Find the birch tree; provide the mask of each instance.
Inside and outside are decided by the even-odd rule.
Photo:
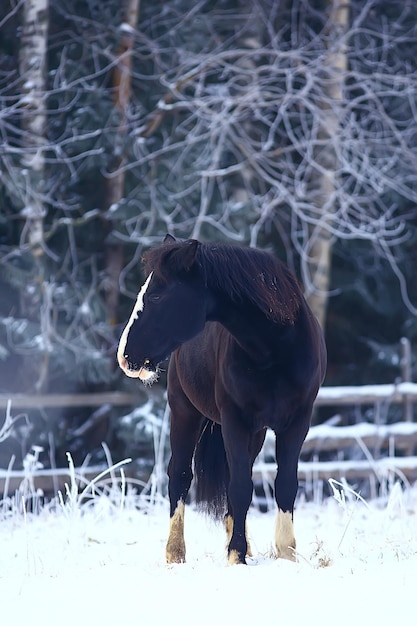
[[[22,11],[22,32],[20,46],[20,72],[22,97],[20,101],[21,108],[22,148],[22,155],[21,160],[25,185],[23,191],[25,205],[21,215],[26,219],[26,231],[24,235],[31,247],[34,255],[41,255],[44,242],[44,233],[43,222],[45,215],[45,182],[44,177],[46,137],[46,70],[48,23],[48,10],[49,0],[24,0]]]
[[[309,225],[308,240],[304,242],[301,258],[302,275],[307,299],[321,326],[325,327],[327,301],[330,287],[332,244],[334,236],[337,195],[338,186],[342,183],[336,179],[340,175],[341,135],[341,122],[343,118],[344,88],[348,68],[347,53],[348,43],[346,39],[349,23],[349,0],[327,0],[328,19],[323,32],[325,51],[323,56],[322,87],[322,100],[318,102],[317,136],[313,150],[310,179],[310,188],[313,203],[317,209],[317,216]]]
[[[106,209],[112,212],[122,200],[124,196],[124,190],[125,174],[123,164],[126,157],[125,151],[128,129],[128,110],[131,94],[132,66],[132,52],[135,40],[135,35],[139,16],[140,0],[125,0],[125,20],[120,26],[120,44],[116,56],[116,62],[113,72],[114,106],[119,120],[116,135],[116,144],[114,150],[114,159],[113,172],[109,174],[106,186],[107,190]],[[106,242],[106,262],[108,283],[106,296],[108,320],[112,325],[116,324],[119,295],[119,277],[123,267],[124,255],[124,246],[119,242],[112,240]],[[107,232],[110,236],[112,223],[108,221]]]
[[[103,55],[101,65],[96,63],[95,53],[84,54],[92,69],[70,58],[88,47],[89,41],[78,37],[75,19],[68,31],[56,25],[60,7],[58,2],[20,0],[0,8],[0,50],[2,66],[0,129],[2,143],[0,155],[0,291],[5,295],[0,304],[0,344],[1,386],[4,391],[29,392],[55,390],[60,383],[73,389],[110,378],[112,331],[103,325],[102,270],[95,247],[101,251],[104,246],[99,240],[92,246],[92,236],[101,233],[98,207],[89,199],[84,201],[78,189],[91,178],[92,164],[96,165],[105,151],[99,141],[103,136],[101,122],[92,127],[89,120],[83,125],[90,100],[95,119],[110,100],[100,89],[99,78],[112,63]],[[98,27],[91,29],[93,38],[97,36]],[[99,189],[103,179],[93,185]],[[111,42],[113,30],[106,35]],[[49,72],[46,61],[48,54],[50,61]],[[49,17],[55,21],[50,29]],[[50,45],[50,30],[54,44]]]
[[[23,308],[28,315],[33,305],[40,307],[43,326],[44,352],[38,363],[38,374],[35,387],[39,391],[44,390],[48,378],[50,347],[50,336],[48,331],[50,310],[49,286],[45,282],[44,259],[44,220],[46,213],[45,192],[46,188],[45,175],[45,161],[47,114],[46,103],[46,64],[48,44],[48,8],[49,0],[24,0],[22,12],[22,30],[19,65],[21,84],[21,152],[23,207],[21,215],[25,222],[22,232],[22,243],[27,242],[33,257],[35,267],[34,286],[24,294]]]

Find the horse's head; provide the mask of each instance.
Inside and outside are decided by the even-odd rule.
[[[195,259],[199,243],[194,240],[178,243],[171,237],[160,247],[150,251],[145,257],[146,268],[149,273],[146,281],[141,289],[129,320],[121,336],[117,354],[119,365],[127,376],[137,378],[150,385],[157,379],[158,365],[183,343],[197,335],[203,328],[206,322],[207,302],[206,288],[198,265]]]

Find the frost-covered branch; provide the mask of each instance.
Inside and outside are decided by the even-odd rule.
[[[14,426],[18,420],[26,416],[22,415],[19,415],[15,417],[12,417],[11,412],[11,401],[7,402],[5,419],[3,423],[0,427],[0,443],[1,443],[8,439],[12,434]]]
[[[292,34],[291,47],[272,26],[261,5],[248,5],[246,15],[236,14],[237,32],[228,40],[208,42],[205,50],[178,52],[163,77],[166,95],[160,98],[151,116],[159,118],[151,136],[146,116],[136,133],[130,160],[121,165],[126,173],[137,171],[138,185],[131,188],[131,203],[139,208],[125,221],[126,231],[116,235],[147,246],[156,224],[186,236],[191,234],[250,241],[251,245],[261,245],[266,231],[290,232],[290,238],[301,259],[306,292],[317,289],[312,270],[312,255],[319,238],[366,241],[395,268],[396,249],[409,237],[408,224],[401,207],[402,202],[417,204],[417,155],[414,139],[416,108],[413,95],[417,87],[417,70],[397,55],[394,62],[396,35],[385,22],[381,30],[371,29],[367,23],[374,3],[369,0],[355,13],[341,36],[346,15],[328,15],[319,36],[312,38],[302,29]],[[140,186],[144,178],[153,195],[152,210],[148,206]],[[127,204],[113,207],[115,219]],[[173,132],[164,132],[164,124],[173,123]],[[327,3],[337,12],[340,3]],[[155,59],[163,56],[162,45]],[[397,19],[407,20],[406,12]]]

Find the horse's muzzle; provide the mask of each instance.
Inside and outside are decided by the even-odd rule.
[[[119,359],[119,364],[124,373],[129,377],[134,378],[138,378],[146,384],[151,384],[158,378],[157,372],[157,368],[151,363],[150,359],[144,359],[143,364],[139,366],[136,364],[129,363],[129,359],[122,355]]]

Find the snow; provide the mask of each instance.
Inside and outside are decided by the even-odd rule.
[[[413,397],[417,397],[417,383],[407,382],[403,382],[396,384],[384,384],[353,386],[335,386],[333,387],[329,386],[321,387],[318,393],[318,399],[322,400],[333,401],[340,400],[347,397],[353,405],[362,398],[372,398],[372,400],[381,399],[390,399],[398,396],[402,397],[406,395]]]
[[[128,23],[125,22],[120,25],[120,30],[124,32],[124,33],[135,34],[136,32],[136,30]]]
[[[335,439],[344,439],[348,437],[359,439],[364,439],[367,437],[378,437],[382,440],[392,436],[405,435],[409,436],[417,434],[417,423],[413,422],[397,422],[389,425],[369,423],[364,422],[353,425],[336,427],[328,424],[322,424],[311,427],[306,439],[308,441],[319,438],[324,439],[328,438]]]
[[[415,584],[417,568],[417,486],[403,490],[397,483],[386,500],[366,502],[345,485],[332,481],[335,497],[316,503],[298,502],[295,514],[298,559],[295,563],[272,558],[275,512],[263,514],[251,508],[248,518],[248,531],[254,556],[248,560],[248,566],[226,566],[224,529],[187,506],[185,524],[187,564],[166,566],[164,556],[168,527],[168,504],[161,496],[151,505],[126,489],[102,491],[95,482],[96,496],[90,501],[72,485],[65,496],[61,495],[55,507],[44,506],[38,515],[26,514],[16,502],[0,503],[0,594],[2,598],[2,620],[8,626],[61,624],[174,624],[188,625],[257,624],[333,625],[380,623],[388,624],[401,620],[407,625],[415,622]]]

